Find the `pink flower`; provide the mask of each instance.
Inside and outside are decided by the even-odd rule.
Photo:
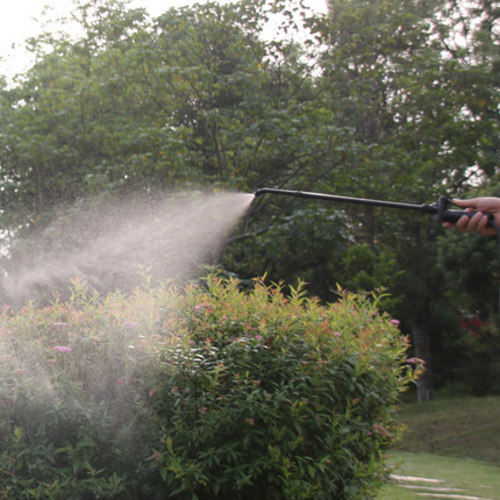
[[[128,328],[132,329],[137,327],[138,326],[138,322],[134,321],[126,321],[122,324],[127,328]]]
[[[256,335],[255,338],[256,340],[261,341],[263,340],[263,337],[260,335]]]
[[[124,376],[123,376],[116,379],[115,382],[116,385],[122,385],[126,383],[133,384],[137,382],[137,379],[133,377],[131,377],[127,380],[128,379]]]
[[[61,346],[57,345],[52,348],[53,351],[60,352],[71,352],[72,350],[72,348],[68,346]]]
[[[399,320],[395,319],[391,319],[389,323],[392,325],[397,326],[399,326],[400,322]]]
[[[342,333],[337,331],[333,333],[335,334],[334,335],[339,337],[342,336]]]
[[[413,358],[408,358],[407,361],[408,364],[415,365],[419,364],[424,365],[425,363],[425,361],[423,359],[415,357],[411,357]]]

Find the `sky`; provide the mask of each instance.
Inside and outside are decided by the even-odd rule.
[[[29,67],[30,59],[28,54],[24,48],[24,43],[27,38],[37,36],[42,30],[41,22],[43,18],[42,12],[46,6],[50,9],[50,19],[56,19],[70,13],[73,9],[73,0],[12,0],[8,2],[3,0],[0,9],[0,74],[9,78]],[[194,0],[131,0],[130,7],[140,7],[145,8],[151,16],[155,17],[172,7],[178,7],[194,3]],[[305,0],[305,4],[321,14],[326,11],[326,0]]]

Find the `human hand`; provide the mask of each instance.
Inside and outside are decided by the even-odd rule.
[[[484,236],[491,236],[496,234],[495,227],[488,226],[489,218],[483,214],[486,213],[491,214],[494,218],[496,225],[500,225],[500,198],[494,197],[480,197],[467,200],[454,199],[453,203],[458,206],[464,208],[468,211],[477,212],[473,217],[462,216],[455,224],[449,223],[444,224],[445,227],[454,227],[460,231],[465,231],[474,232]]]

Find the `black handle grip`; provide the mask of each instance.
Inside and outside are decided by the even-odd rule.
[[[462,216],[466,216],[471,218],[478,212],[474,211],[449,210],[448,210],[443,210],[445,211],[439,212],[437,217],[439,221],[444,222],[456,223]],[[494,221],[494,215],[487,213],[482,214],[487,216],[489,220],[487,227],[493,225],[490,223]]]

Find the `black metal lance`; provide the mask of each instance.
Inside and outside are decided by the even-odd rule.
[[[445,196],[441,196],[436,204],[429,205],[425,204],[416,204],[373,199],[352,197],[321,193],[273,188],[261,188],[254,195],[259,196],[266,194],[282,195],[323,200],[334,202],[349,203],[417,211],[426,214],[435,215],[436,220],[443,222],[448,222],[455,223],[463,216],[471,217],[475,215],[475,211],[449,210],[448,208],[452,201]],[[489,225],[494,226],[494,217],[490,214],[483,214],[489,216]]]

